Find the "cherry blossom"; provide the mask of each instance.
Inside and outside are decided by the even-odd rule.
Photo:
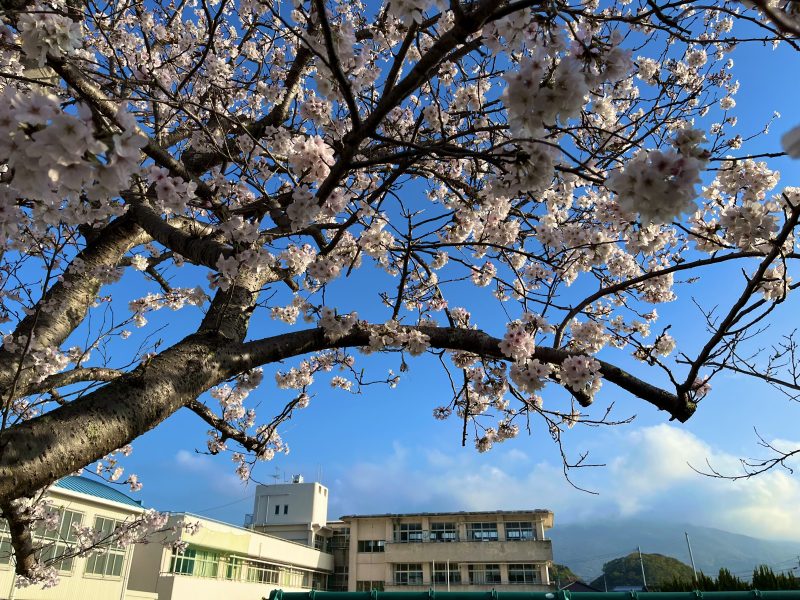
[[[765,5],[737,11],[639,0],[570,6],[488,1],[296,2],[288,9],[250,1],[220,6],[217,18],[191,4],[79,5],[43,0],[7,8],[0,29],[0,389],[7,398],[0,449],[0,505],[32,497],[69,471],[90,464],[106,480],[137,492],[147,479],[126,469],[125,458],[133,441],[179,409],[197,416],[209,453],[225,455],[238,478],[249,479],[256,465],[290,449],[280,432],[293,414],[334,393],[369,394],[378,383],[403,394],[405,374],[430,361],[451,384],[447,396],[430,400],[434,418],[457,420],[463,439],[482,453],[539,423],[559,446],[567,468],[573,464],[569,428],[618,424],[626,417],[588,405],[612,400],[600,386],[616,387],[683,423],[691,417],[719,372],[747,374],[792,393],[796,334],[772,343],[795,294],[800,192],[783,184],[772,157],[753,148],[754,137],[778,149],[770,127],[779,115],[744,124],[739,91],[753,85],[730,51],[785,43],[791,23]],[[722,273],[729,282],[711,307],[695,302],[693,288]],[[55,584],[54,571],[28,555],[21,583]],[[800,135],[794,127],[779,142],[788,158],[800,158]],[[675,314],[707,324],[687,337]],[[50,414],[65,429],[52,434],[37,417]],[[20,505],[19,523],[39,509]],[[88,529],[79,535],[87,544],[99,542]],[[364,367],[355,355],[373,353]]]

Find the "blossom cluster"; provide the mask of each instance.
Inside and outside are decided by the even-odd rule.
[[[47,56],[60,57],[70,54],[82,46],[83,34],[81,25],[65,15],[66,3],[59,0],[50,0],[50,2],[35,2],[31,11],[22,13],[19,18],[18,27],[20,34],[22,50],[27,57],[40,67],[45,65]]]
[[[706,162],[702,157],[689,155],[673,151],[639,151],[624,167],[608,176],[607,185],[617,196],[619,204],[622,209],[631,213],[639,213],[643,223],[667,223],[683,214],[694,212],[696,208],[696,193],[695,186],[701,182],[700,176]]]
[[[591,399],[601,386],[600,370],[601,368],[600,362],[593,358],[582,355],[574,355],[563,360],[558,373],[562,382],[567,386],[576,392],[584,393]]]
[[[334,153],[332,148],[326,144],[320,136],[311,136],[305,139],[295,140],[293,151],[289,158],[289,162],[293,171],[304,180],[314,183],[319,183],[326,178],[334,161]]]
[[[322,307],[318,324],[325,331],[325,335],[329,340],[334,341],[340,339],[348,334],[358,322],[358,315],[354,312],[342,315],[337,315],[335,310],[328,307]]]
[[[374,327],[370,332],[369,345],[362,348],[363,352],[370,353],[398,347],[404,349],[412,356],[419,356],[426,352],[431,344],[427,335],[416,329],[404,327],[396,320],[390,320],[381,326]]]
[[[85,104],[78,105],[77,111],[64,112],[56,96],[42,93],[22,94],[9,85],[0,92],[0,162],[6,164],[13,177],[5,178],[0,188],[7,219],[15,219],[21,224],[27,221],[11,199],[18,195],[32,201],[32,215],[37,227],[67,223],[75,224],[99,222],[122,213],[122,204],[110,201],[127,187],[130,178],[138,169],[140,150],[147,140],[137,132],[135,124],[125,110],[119,109],[117,120],[123,129],[114,133],[110,142],[98,139],[104,133],[97,130],[92,112]],[[89,204],[80,201],[84,194],[95,203]]]
[[[147,323],[146,313],[166,308],[176,311],[187,305],[196,306],[202,306],[208,297],[201,287],[197,286],[193,288],[175,288],[165,293],[149,293],[144,297],[133,300],[129,303],[129,309],[133,314],[133,321],[137,327],[144,327]]]

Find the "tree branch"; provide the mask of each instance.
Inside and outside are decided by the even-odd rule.
[[[321,328],[304,330],[250,342],[232,342],[226,337],[210,333],[193,335],[99,389],[43,415],[16,425],[0,433],[0,503],[30,493],[100,458],[153,428],[181,407],[187,405],[208,389],[238,374],[258,366],[326,349],[368,345],[371,331],[383,326],[361,325],[349,334],[335,341],[328,339]],[[682,421],[687,421],[696,407],[683,396],[679,397],[645,382],[609,363],[600,360],[602,377]],[[428,326],[415,328],[429,337],[431,347],[465,351],[500,360],[508,360],[499,350],[498,339],[477,330]],[[577,353],[557,349],[538,347],[533,358],[559,365],[567,357]]]

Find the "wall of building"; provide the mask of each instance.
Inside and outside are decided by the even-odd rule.
[[[158,600],[195,600],[206,597],[223,598],[227,600],[252,599],[267,596],[272,589],[298,591],[309,590],[315,582],[324,582],[317,587],[323,587],[327,575],[333,573],[333,556],[304,545],[236,526],[193,515],[177,514],[170,517],[167,526],[176,528],[174,532],[165,533],[157,543],[136,545],[129,588],[158,594]],[[191,552],[207,552],[214,556],[215,574],[192,569],[187,573],[181,573],[176,561],[186,561],[187,552],[174,554],[170,544],[178,541],[185,542]],[[258,583],[247,580],[250,566],[267,569],[277,573],[275,582]],[[189,535],[178,525],[183,522],[199,522],[200,526],[195,535]],[[238,562],[242,565],[231,576],[229,568]]]
[[[163,536],[147,545],[138,544],[134,546],[128,582],[128,589],[136,592],[157,594],[165,554],[172,554],[162,546]]]
[[[98,575],[87,572],[87,563],[91,557],[76,557],[72,559],[70,568],[59,572],[60,584],[56,587],[42,590],[40,586],[31,586],[24,588],[15,588],[13,567],[7,559],[0,563],[0,599],[12,597],[16,600],[85,600],[90,599],[115,600],[129,598],[124,593],[126,577],[134,548],[130,547],[124,550],[123,560],[119,575]],[[134,519],[141,513],[142,509],[96,498],[88,495],[52,487],[48,497],[53,505],[80,514],[82,526],[94,526],[96,516],[119,521]]]
[[[309,590],[302,588],[294,588],[282,585],[276,585],[242,582],[233,583],[223,579],[195,578],[195,577],[175,575],[163,578],[159,586],[158,600],[200,600],[211,599],[234,600],[257,600],[269,596],[272,589],[280,589],[287,591],[301,592]]]
[[[252,526],[301,524],[322,527],[327,523],[328,489],[318,483],[291,483],[289,484],[260,485],[256,487],[252,519]]]
[[[552,561],[552,541],[545,539],[545,532],[554,522],[550,511],[497,511],[484,513],[469,513],[359,516],[343,517],[344,523],[350,527],[347,591],[359,591],[370,582],[379,588],[391,591],[447,586],[447,579],[437,581],[433,574],[434,563],[446,564],[457,572],[450,584],[451,591],[478,591],[496,589],[523,591],[545,591],[550,589],[548,568]],[[415,565],[413,581],[399,583],[395,573],[397,565]],[[478,575],[470,576],[470,567],[477,571],[489,564],[498,581],[482,584]],[[431,530],[444,522],[452,525],[452,536],[446,541],[433,535]],[[476,539],[472,529],[479,523],[488,524],[492,530],[491,539]],[[514,577],[509,576],[509,565],[522,565],[527,572],[524,583],[519,581],[519,566]],[[403,526],[413,526],[414,535],[404,532]],[[525,523],[525,535],[520,538],[520,523]]]

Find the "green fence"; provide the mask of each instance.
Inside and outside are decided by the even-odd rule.
[[[500,592],[496,591],[484,592],[441,592],[432,590],[424,592],[330,592],[313,590],[306,592],[285,592],[281,590],[272,590],[268,600],[800,600],[800,590],[794,591],[746,591],[726,592],[722,591],[706,592],[697,591],[693,592],[571,592],[567,591],[549,592]]]

